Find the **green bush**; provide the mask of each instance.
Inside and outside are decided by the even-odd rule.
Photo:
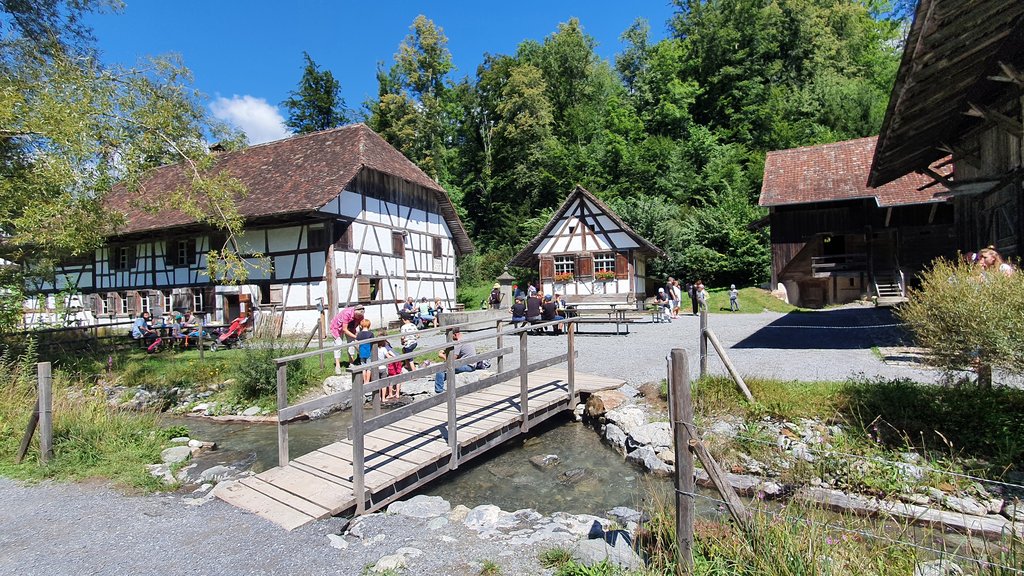
[[[899,311],[899,315],[911,329],[918,344],[929,349],[928,359],[935,365],[949,372],[968,369],[978,371],[980,384],[990,383],[989,376],[991,368],[1017,374],[1024,373],[1024,274],[1004,275],[995,271],[984,275],[975,267],[939,259],[921,275],[921,287],[908,293],[909,302]]]
[[[301,352],[298,348],[286,346],[274,341],[256,343],[246,349],[234,368],[235,383],[232,390],[239,401],[247,401],[276,396],[277,384],[277,366],[274,362],[277,358]],[[328,355],[331,361],[325,363],[324,372],[319,371],[318,358],[309,358],[288,363],[287,374],[289,398],[293,399],[303,391],[326,375],[327,368],[333,369],[333,358]]]

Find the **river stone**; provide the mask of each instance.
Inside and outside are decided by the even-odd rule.
[[[401,554],[394,554],[381,557],[372,568],[373,572],[381,573],[388,572],[395,572],[406,567],[407,563],[407,557]]]
[[[927,506],[931,500],[927,495],[918,493],[907,493],[898,495],[900,500],[907,503],[922,506]]]
[[[1024,504],[1017,502],[1006,503],[1003,508],[1001,514],[1008,519],[1017,522],[1024,522]]]
[[[641,466],[650,473],[660,476],[669,476],[675,469],[668,465],[658,458],[654,450],[647,446],[643,446],[626,455],[626,460],[630,462]]]
[[[328,534],[327,537],[329,541],[330,547],[338,549],[343,550],[347,549],[349,545],[348,541],[341,536],[336,534]]]
[[[949,560],[934,560],[932,561],[918,563],[915,567],[914,572],[914,576],[962,576],[964,573],[961,567]]]
[[[261,409],[257,406],[252,406],[242,411],[242,416],[249,417],[256,416],[261,413]]]
[[[550,454],[548,455],[535,455],[529,459],[532,464],[539,469],[545,469],[557,465],[561,461],[559,455]]]
[[[616,519],[620,524],[625,525],[634,522],[640,522],[642,517],[642,513],[636,510],[623,506],[619,506],[612,509],[607,512],[608,516]]]
[[[190,460],[189,465],[181,470],[180,478],[183,484],[188,485],[225,480],[237,477],[247,472],[255,464],[257,457],[256,452],[247,452],[232,450],[202,451]]]
[[[324,381],[322,385],[323,392],[327,395],[351,390],[352,386],[351,381],[351,377],[348,375],[337,375],[335,376],[328,376]]]
[[[994,497],[985,501],[986,506],[989,514],[999,514],[1003,507],[1004,503],[1003,499]]]
[[[668,422],[657,422],[644,425],[632,431],[630,434],[632,441],[637,446],[651,446],[657,450],[666,448],[672,446],[672,433]]]
[[[189,444],[190,438],[186,436],[181,436],[173,438],[168,441],[173,444]]]
[[[629,570],[638,570],[644,567],[644,563],[624,538],[616,538],[614,547],[603,539],[592,539],[580,541],[573,552],[573,556],[584,566],[590,567],[603,562]]]
[[[558,474],[558,482],[564,485],[574,485],[589,475],[585,468],[574,468]]]
[[[738,433],[740,427],[739,423],[734,422],[730,420],[719,420],[712,423],[710,427],[710,432],[715,435],[731,438],[735,437]]]
[[[210,407],[209,403],[199,403],[199,404],[194,405],[190,412],[204,412]]]
[[[988,510],[986,505],[980,503],[972,497],[966,496],[967,497],[946,496],[942,503],[949,509],[965,514],[983,516],[987,514]]]
[[[627,437],[624,431],[614,424],[609,423],[605,427],[605,438],[611,446],[621,453],[625,453]]]
[[[177,446],[164,449],[161,453],[161,460],[167,464],[173,464],[183,462],[189,459],[192,453],[191,449],[187,446]]]
[[[463,522],[468,528],[478,531],[493,529],[497,524],[503,511],[499,507],[492,505],[481,505],[470,510]]]
[[[470,511],[470,509],[464,505],[460,504],[454,507],[448,515],[448,519],[452,522],[459,523],[463,522],[466,518]]]
[[[643,426],[647,423],[646,416],[642,409],[634,405],[628,405],[606,412],[605,417],[608,421],[613,423],[623,430],[626,434],[631,435],[634,431]]]
[[[615,409],[622,405],[626,400],[626,396],[621,392],[617,390],[606,390],[593,393],[587,400],[584,414],[588,417],[595,418],[602,416],[607,412]]]
[[[438,517],[431,519],[427,526],[428,530],[435,531],[445,527],[449,524],[448,518],[444,517]]]
[[[666,449],[661,451],[657,453],[657,457],[661,460],[667,464],[671,465],[675,465],[675,455],[674,450],[670,449]]]
[[[441,497],[437,496],[418,495],[408,500],[402,501],[397,501],[390,504],[387,509],[388,513],[396,514],[416,518],[432,518],[444,515],[451,511],[451,507],[450,503]]]

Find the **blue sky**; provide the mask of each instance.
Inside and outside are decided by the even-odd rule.
[[[128,0],[122,13],[90,17],[104,62],[131,65],[142,56],[179,53],[195,76],[195,86],[209,98],[212,113],[244,130],[253,144],[286,136],[279,105],[298,84],[302,69],[302,52],[307,50],[320,67],[331,70],[342,85],[342,96],[350,108],[357,108],[377,90],[375,74],[378,60],[388,65],[416,15],[423,13],[444,29],[457,68],[454,77],[473,76],[485,53],[509,54],[525,39],[542,40],[570,17],[579,17],[585,31],[597,40],[599,56],[610,60],[623,48],[618,36],[639,16],[648,19],[654,40],[663,38],[673,9],[669,0],[608,1],[604,0],[522,0],[514,2],[453,2],[295,0],[291,2],[260,0],[230,2],[219,0]]]

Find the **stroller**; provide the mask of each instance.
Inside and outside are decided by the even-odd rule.
[[[226,349],[235,346],[239,346],[243,340],[243,336],[247,330],[249,325],[247,316],[240,316],[232,321],[228,327],[219,329],[214,332],[214,337],[210,345],[210,350],[215,351],[222,348]]]

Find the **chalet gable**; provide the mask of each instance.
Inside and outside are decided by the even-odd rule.
[[[635,250],[654,256],[662,256],[664,252],[639,235],[605,204],[584,188],[577,186],[555,213],[551,220],[531,242],[510,261],[511,265],[530,267],[536,263],[539,256],[545,254],[563,254],[589,252],[620,252]]]

